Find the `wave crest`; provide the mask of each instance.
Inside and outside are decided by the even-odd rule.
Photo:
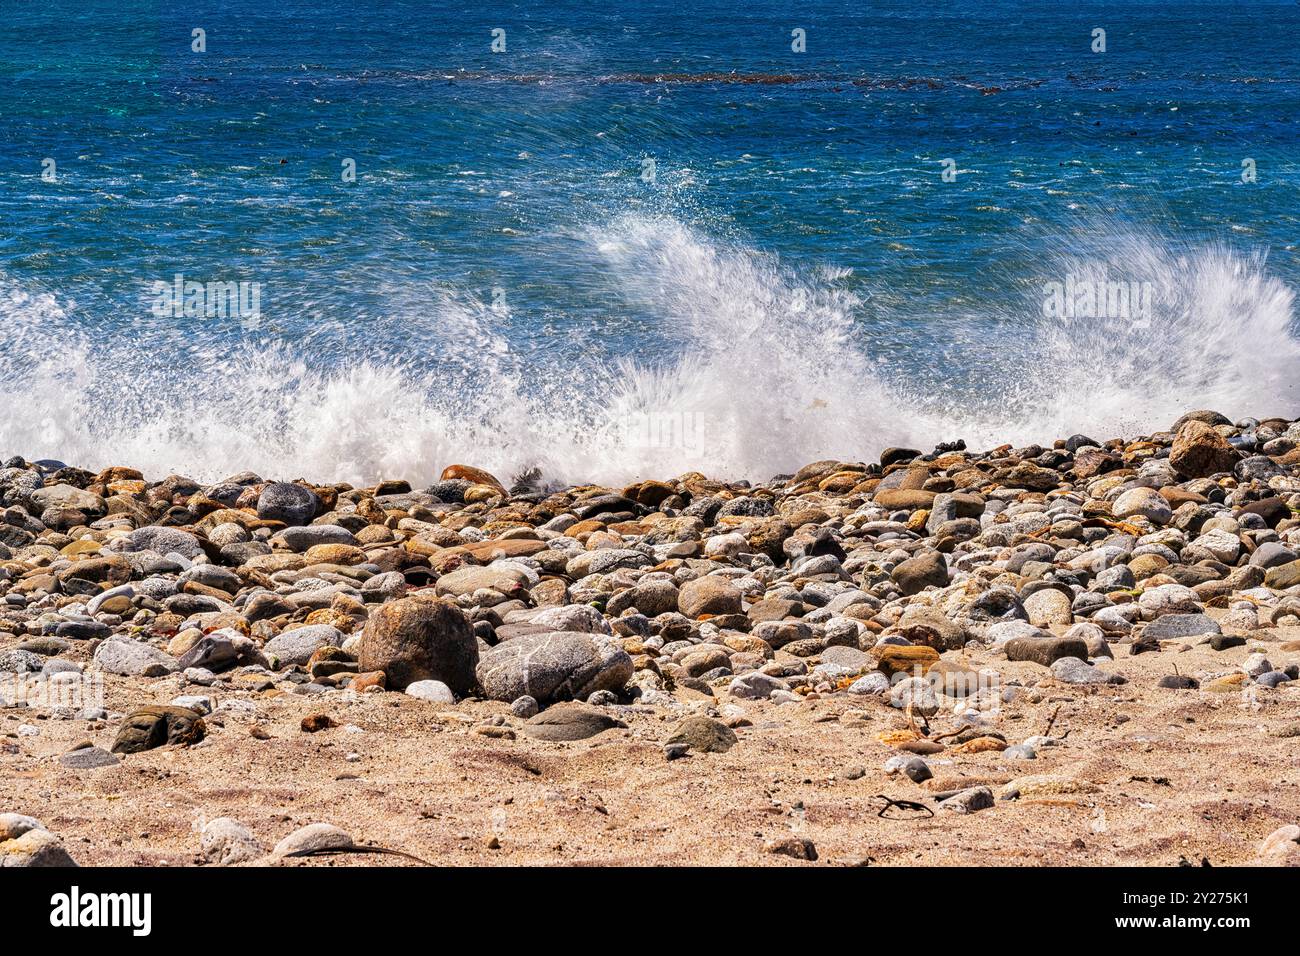
[[[671,217],[627,216],[586,232],[593,266],[630,307],[654,320],[628,333],[625,354],[562,359],[530,345],[527,326],[485,304],[441,287],[391,291],[390,305],[402,322],[360,336],[319,327],[305,341],[213,340],[145,319],[123,325],[106,319],[116,305],[80,305],[0,276],[0,386],[20,400],[0,424],[0,454],[55,458],[91,468],[126,463],[154,475],[178,471],[209,481],[248,468],[266,476],[369,483],[385,477],[425,482],[452,461],[469,461],[507,477],[534,466],[556,481],[613,483],[696,470],[720,477],[763,479],[820,458],[869,459],[890,443],[924,447],[961,436],[974,447],[1047,440],[1080,431],[1101,439],[1164,428],[1189,407],[1213,407],[1231,416],[1295,413],[1300,344],[1292,333],[1294,296],[1260,258],[1221,247],[1184,248],[1156,237],[1131,235],[1034,263],[1006,279],[1007,305],[972,315],[914,314],[900,295],[873,298],[852,290],[853,275],[831,268],[802,270],[742,244],[717,241]],[[1154,305],[1145,320],[1116,316],[1044,316],[1040,307],[1045,282],[1107,282],[1117,276],[1150,286]],[[949,339],[946,367],[919,368],[926,359],[899,356],[898,330]]]

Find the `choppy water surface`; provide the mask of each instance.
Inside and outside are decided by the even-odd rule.
[[[1300,345],[1294,338],[1300,85],[1296,3],[805,3],[501,3],[79,2],[4,5],[0,19],[0,381],[11,404],[0,417],[0,453],[216,477],[248,467],[278,477],[423,479],[455,459],[509,473],[534,463],[554,478],[613,480],[686,471],[762,478],[821,457],[863,458],[893,443],[1031,441],[1083,430],[1099,437],[1165,427],[1186,407],[1212,406],[1230,415],[1296,414]],[[205,317],[160,308],[154,285],[180,276],[195,282],[257,282],[259,314]],[[1050,291],[1118,285],[1135,290],[1131,306],[1043,314]],[[193,28],[206,30],[207,52],[191,52]],[[1091,52],[1093,29],[1106,30],[1106,53]],[[807,52],[791,51],[793,29],[806,30]],[[492,30],[505,29],[506,52],[492,53]]]

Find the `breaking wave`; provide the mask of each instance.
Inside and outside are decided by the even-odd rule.
[[[654,320],[630,331],[622,355],[560,355],[530,346],[528,326],[470,296],[440,286],[392,291],[389,307],[403,322],[347,335],[326,326],[296,340],[267,334],[222,340],[186,334],[153,318],[110,320],[122,304],[76,302],[0,275],[0,381],[10,405],[0,422],[0,455],[56,459],[91,468],[125,463],[156,477],[175,471],[209,481],[250,468],[265,477],[364,482],[393,477],[424,483],[455,460],[480,465],[506,478],[533,466],[555,481],[612,483],[697,470],[717,477],[763,479],[820,458],[868,459],[893,443],[923,447],[960,437],[973,447],[1040,441],[1082,431],[1099,439],[1163,429],[1189,407],[1212,407],[1232,417],[1296,414],[1300,345],[1292,332],[1294,295],[1259,256],[1217,246],[1191,248],[1158,236],[1110,235],[1092,247],[1024,264],[1024,274],[1003,277],[1001,305],[937,314],[900,296],[872,297],[862,279],[832,267],[802,268],[742,244],[718,240],[670,216],[627,216],[584,231],[592,270],[633,310]],[[1150,297],[1121,315],[1087,308],[1045,316],[1048,288],[1101,289],[1119,279]],[[908,335],[933,347],[899,353]]]

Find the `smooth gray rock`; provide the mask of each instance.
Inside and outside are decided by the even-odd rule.
[[[293,552],[304,552],[311,547],[320,544],[343,544],[354,545],[358,543],[353,533],[338,525],[304,525],[286,528],[273,536],[272,541],[280,541]]]
[[[743,699],[767,699],[774,690],[789,690],[789,685],[784,681],[758,671],[754,671],[734,678],[728,688],[728,693],[732,696]]]
[[[821,663],[859,670],[869,667],[874,667],[874,659],[867,653],[856,648],[843,645],[835,645],[826,648],[820,655]]]
[[[207,862],[222,866],[251,861],[264,855],[265,851],[261,844],[244,825],[229,817],[221,817],[205,822],[200,833],[200,852]]]
[[[1054,662],[1050,667],[1053,677],[1066,683],[1075,684],[1116,684],[1125,683],[1126,679],[1119,675],[1110,674],[1090,665],[1081,659],[1073,657],[1064,657]]]
[[[693,715],[682,719],[671,730],[664,746],[683,744],[695,753],[724,753],[737,743],[738,739],[734,731],[721,721],[702,715]]]
[[[157,677],[180,670],[180,666],[177,660],[158,648],[138,641],[115,637],[102,642],[96,650],[93,660],[100,669],[109,673],[127,676]]]
[[[433,703],[455,704],[455,697],[451,690],[445,683],[435,680],[421,680],[410,684],[404,689],[407,695]]]
[[[133,531],[123,539],[118,539],[125,543],[117,549],[131,551],[153,551],[163,555],[176,553],[192,561],[204,553],[198,538],[192,534],[177,528],[162,526],[147,526]]]
[[[313,823],[300,828],[282,839],[275,847],[271,854],[277,857],[331,849],[345,849],[354,846],[353,839],[347,832],[336,826],[325,823]]]
[[[941,809],[961,814],[968,814],[991,808],[995,805],[993,791],[986,785],[965,790],[939,803]]]
[[[561,700],[584,700],[598,690],[621,691],[633,674],[632,658],[617,645],[596,635],[579,632],[555,632],[520,636],[483,652],[477,667],[477,676],[485,695],[490,699],[511,702],[522,696],[532,696],[542,706]]]
[[[847,688],[848,693],[863,696],[880,696],[890,693],[891,687],[889,678],[883,673],[877,671],[863,676]]]
[[[95,769],[119,765],[121,760],[118,756],[98,746],[90,746],[71,751],[60,756],[59,763],[64,766],[75,769]]]
[[[1202,613],[1189,614],[1167,614],[1146,625],[1141,637],[1146,640],[1164,640],[1220,634],[1222,629],[1213,619]]]
[[[182,670],[198,667],[212,669],[220,669],[233,663],[239,658],[239,652],[232,638],[220,632],[213,632],[202,637],[179,658],[178,665]]]
[[[529,696],[522,696],[511,703],[511,711],[513,715],[525,719],[529,719],[537,715],[539,711],[539,706],[536,700]]]
[[[133,598],[136,592],[135,586],[127,583],[106,590],[96,595],[87,602],[86,611],[91,616],[97,614],[103,603],[113,597],[122,596]],[[170,593],[174,593],[174,587]]]
[[[1265,542],[1257,547],[1248,564],[1267,569],[1290,563],[1300,558],[1300,553],[1278,542]]]
[[[57,484],[37,489],[30,494],[30,500],[39,512],[43,512],[48,509],[74,509],[96,516],[104,514],[106,507],[105,500],[99,496],[67,484]]]
[[[325,646],[339,647],[343,641],[343,633],[333,626],[326,624],[307,625],[282,632],[264,645],[263,652],[269,657],[275,657],[281,667],[307,664],[313,653]]]
[[[928,551],[904,561],[897,565],[891,573],[892,578],[904,595],[913,595],[931,586],[944,587],[949,583],[950,575],[943,553]]]

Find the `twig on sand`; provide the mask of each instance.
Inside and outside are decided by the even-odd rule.
[[[962,727],[937,735],[931,738],[934,742],[938,742],[948,738],[957,736],[969,729],[969,725],[963,725]]]
[[[1049,736],[1060,710],[1061,706],[1059,703],[1053,711],[1041,736],[1045,737]]]
[[[315,849],[305,849],[284,854],[285,857],[305,857],[357,853],[362,854],[366,853],[392,855],[408,859],[425,866],[433,866],[429,862],[403,851],[377,846],[351,846],[349,847],[334,847]]]
[[[924,813],[928,818],[935,815],[933,810],[924,804],[904,799],[894,799],[879,793],[876,798],[885,801],[885,805],[878,811],[878,817],[889,819],[900,819],[896,817],[887,817],[886,813],[892,808],[896,807],[900,810],[911,813]]]

